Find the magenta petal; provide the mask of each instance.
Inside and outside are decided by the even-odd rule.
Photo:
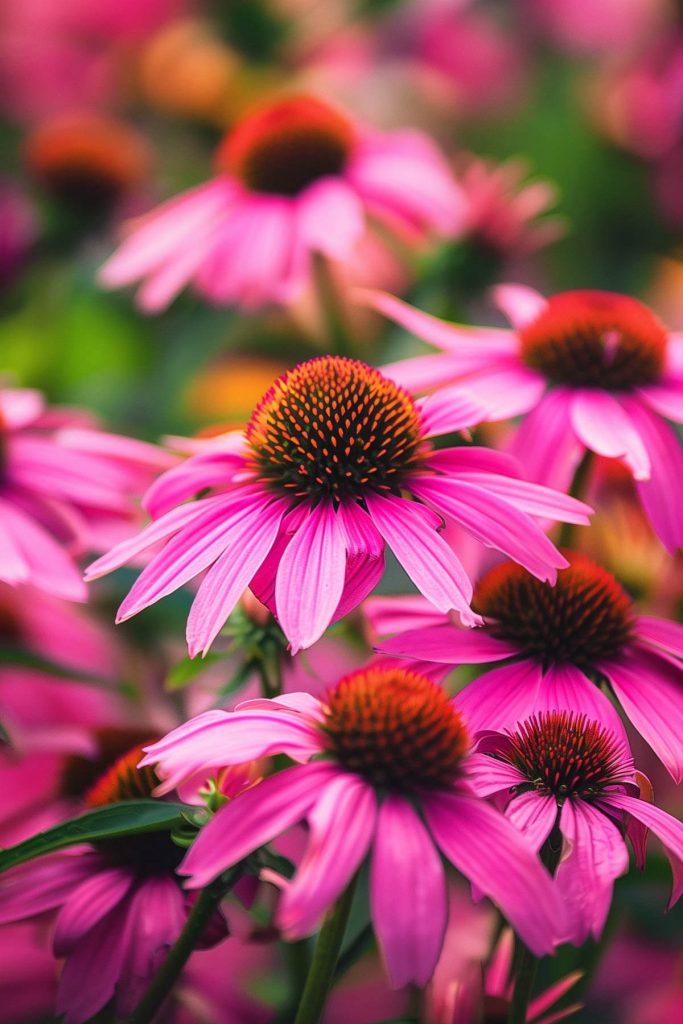
[[[540,712],[558,710],[566,710],[584,714],[590,719],[597,720],[611,732],[624,746],[627,759],[630,760],[628,739],[621,719],[615,707],[606,695],[584,675],[582,671],[571,663],[550,665],[542,677],[534,712]]]
[[[385,566],[384,557],[365,556],[361,554],[357,554],[347,557],[343,592],[339,603],[332,616],[332,621],[335,622],[351,612],[367,597],[382,578]]]
[[[381,804],[373,850],[370,883],[371,914],[382,954],[392,985],[397,988],[413,982],[422,988],[431,978],[442,948],[448,913],[445,875],[438,852],[431,837],[410,802],[401,796],[388,795]]]
[[[293,767],[273,775],[244,792],[225,805],[202,830],[182,862],[179,871],[191,876],[189,884],[191,888],[203,888],[219,874],[307,817],[308,813],[320,798],[326,787],[338,775],[338,769],[329,763],[320,762],[310,765]]]
[[[521,835],[503,816],[482,800],[464,795],[445,793],[431,795],[422,801],[428,825],[443,853],[476,888],[497,904],[515,930],[534,953],[541,955],[552,950],[564,926],[563,909],[551,877],[537,858],[531,847]]]
[[[510,802],[506,810],[506,816],[511,822],[525,837],[538,853],[552,831],[558,815],[558,809],[555,797],[551,795],[545,796],[535,791],[522,793],[514,797]]]
[[[509,451],[521,463],[530,479],[562,491],[566,490],[583,451],[571,426],[569,413],[573,392],[564,388],[555,388],[544,396],[535,409],[526,416],[514,435]]]
[[[629,860],[626,845],[616,825],[601,811],[584,801],[566,800],[561,815],[561,831],[568,844],[568,848],[556,872],[556,879],[567,909],[567,931],[563,939],[579,946],[591,935],[597,940],[601,935],[611,902],[614,880],[628,870]]]
[[[117,868],[106,869],[104,867],[91,875],[70,893],[57,918],[53,942],[56,957],[66,956],[86,934],[92,928],[118,904],[124,899],[133,882],[132,872]]]
[[[590,450],[607,457],[622,458],[637,480],[648,480],[651,471],[650,460],[643,438],[623,405],[609,393],[594,389],[576,391],[571,406],[571,421],[578,437]]]
[[[487,418],[485,410],[468,397],[461,384],[459,384],[443,388],[418,401],[424,435],[428,437],[435,437],[464,430],[477,425]]]
[[[556,521],[585,525],[589,524],[589,517],[593,510],[590,506],[558,491],[538,484],[493,473],[465,473],[459,474],[459,480],[471,483],[497,495],[527,514]]]
[[[0,517],[0,579],[11,585],[28,581],[30,575],[30,571],[28,563],[21,551],[20,547],[11,530],[9,530]],[[0,514],[4,511],[4,503],[0,503]]]
[[[540,664],[534,660],[526,659],[493,669],[467,685],[456,695],[454,703],[463,714],[471,732],[476,733],[482,730],[502,731],[527,718],[534,711],[541,683],[542,672]]]
[[[322,501],[309,514],[288,545],[281,558],[276,577],[275,596],[279,622],[291,646],[292,655],[311,645],[320,638],[331,621],[343,593],[346,567],[345,530],[338,522],[333,506]]]
[[[534,289],[524,285],[508,284],[501,284],[492,289],[492,293],[495,303],[509,319],[515,328],[519,329],[524,327],[539,316],[547,306],[547,300],[538,292]]]
[[[475,753],[470,755],[467,761],[467,778],[476,794],[481,797],[488,797],[503,791],[507,791],[527,781],[525,776],[516,768],[507,762],[482,753]]]
[[[377,812],[375,791],[357,775],[339,773],[325,786],[307,817],[309,836],[306,850],[292,881],[285,890],[278,907],[277,922],[287,939],[295,939],[312,933],[319,925],[323,915],[348,884],[368,851],[375,829]]]
[[[349,259],[356,244],[366,228],[362,203],[353,189],[338,177],[321,178],[302,192],[297,205],[296,222],[301,239],[309,248],[325,253],[334,259],[345,261]]]
[[[644,508],[657,534],[671,553],[683,544],[683,516],[680,511],[683,506],[683,449],[676,433],[670,426],[637,401],[627,397],[624,403],[646,446],[651,465],[650,480],[637,482],[637,489]]]
[[[546,388],[546,381],[541,375],[520,365],[517,361],[495,365],[484,371],[462,378],[458,384],[461,395],[480,410],[479,421],[496,421],[510,418],[526,413],[535,407],[540,400]]]
[[[375,646],[378,651],[397,656],[452,665],[495,662],[519,653],[513,644],[495,639],[486,628],[460,629],[449,624],[443,624],[409,630],[398,635],[382,641]]]
[[[129,900],[117,906],[85,935],[68,956],[61,974],[56,1004],[57,1015],[65,1014],[64,1024],[84,1024],[111,999],[121,976],[124,962],[132,936],[133,923],[129,916]]]
[[[658,837],[664,846],[671,863],[674,876],[674,886],[669,904],[669,908],[683,895],[683,823],[661,809],[646,801],[620,793],[613,793],[604,801],[609,805],[626,811],[648,828]]]
[[[28,582],[56,596],[75,601],[84,601],[87,597],[87,592],[78,570],[60,544],[42,527],[16,506],[0,499],[0,514],[3,520],[3,531],[10,540],[5,541],[5,551],[9,553],[11,566],[14,576],[9,582]],[[28,567],[29,574],[28,579],[17,575],[21,570],[17,557]]]
[[[651,409],[660,415],[679,423],[683,422],[683,382],[673,379],[668,382],[657,385],[652,385],[645,388],[638,389],[638,393]]]
[[[208,487],[224,487],[234,476],[237,471],[246,467],[243,455],[233,452],[214,451],[192,457],[162,474],[147,490],[143,499],[143,506],[153,519],[157,519],[185,501],[194,497]]]
[[[636,632],[639,640],[644,641],[647,645],[652,644],[668,653],[683,659],[683,624],[648,616],[640,616],[637,621]]]
[[[676,782],[683,780],[683,688],[681,666],[652,651],[632,645],[621,660],[613,660],[597,666],[607,676],[618,699],[631,722],[660,759]]]
[[[79,851],[53,854],[10,870],[0,875],[0,923],[7,923],[33,916],[62,905],[79,885],[101,867],[101,860],[95,855],[89,856],[81,847]]]

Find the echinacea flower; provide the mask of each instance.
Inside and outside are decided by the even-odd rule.
[[[507,563],[495,567],[479,582],[472,605],[485,619],[481,629],[462,631],[447,621],[411,629],[378,645],[382,653],[454,665],[504,662],[467,685],[456,698],[472,730],[500,729],[524,719],[535,710],[553,710],[565,702],[595,717],[617,717],[612,705],[598,687],[605,682],[636,729],[649,744],[678,783],[683,777],[683,626],[667,620],[636,614],[630,599],[613,576],[584,555],[565,551],[570,566],[559,572],[555,588],[536,580],[520,567]]]
[[[590,935],[599,939],[610,907],[614,880],[628,870],[629,858],[624,835],[631,840],[638,865],[643,866],[648,829],[661,840],[672,867],[674,883],[670,906],[677,901],[683,890],[683,824],[639,795],[639,777],[626,741],[593,717],[564,709],[537,713],[506,734],[488,734],[473,762],[474,787],[481,796],[495,796],[506,805],[506,814],[538,850],[557,829],[563,847],[555,878],[568,912],[566,940],[581,945]],[[640,776],[648,796],[650,787],[644,777]]]
[[[530,478],[565,490],[584,450],[623,460],[633,476],[643,506],[663,544],[672,552],[683,543],[683,449],[668,420],[683,423],[683,334],[667,331],[654,313],[638,301],[626,295],[590,290],[564,292],[546,299],[531,288],[507,284],[494,290],[498,303],[513,324],[514,330],[466,327],[440,321],[384,293],[365,293],[365,301],[416,335],[440,349],[442,354],[411,358],[383,369],[391,379],[417,390],[442,387],[431,401],[442,408],[465,399],[478,409],[471,424],[526,414],[510,450],[520,459]]]
[[[413,672],[379,665],[348,675],[331,688],[322,703],[307,693],[246,702],[232,712],[212,711],[196,717],[148,748],[141,766],[157,765],[157,773],[164,781],[158,792],[169,791],[199,771],[281,753],[298,762],[238,795],[204,827],[180,866],[193,889],[203,887],[224,870],[301,821],[309,825],[309,843],[292,881],[285,882],[275,921],[288,940],[314,932],[326,910],[345,889],[370,851],[370,910],[392,984],[399,987],[411,981],[423,986],[431,975],[440,952],[447,920],[446,880],[440,854],[457,867],[484,894],[496,902],[526,944],[538,953],[550,950],[560,924],[561,907],[549,876],[517,831],[490,805],[477,799],[467,781],[469,736],[463,719],[439,685]]]
[[[142,281],[138,302],[148,313],[162,309],[189,283],[208,300],[250,308],[289,301],[300,293],[310,278],[312,254],[320,253],[334,260],[347,261],[364,232],[369,218],[396,232],[421,236],[426,232],[453,233],[462,221],[465,201],[445,162],[430,140],[417,131],[382,133],[357,126],[346,115],[317,97],[301,95],[280,99],[247,116],[228,135],[216,154],[217,177],[171,200],[140,220],[102,269],[101,282],[111,288]]]
[[[278,379],[256,408],[244,433],[231,433],[208,441],[206,450],[160,477],[143,500],[154,521],[136,538],[122,543],[89,567],[89,580],[117,568],[141,551],[166,540],[164,548],[151,559],[118,611],[121,622],[208,569],[190,611],[187,634],[190,653],[206,652],[247,586],[274,612],[294,652],[317,641],[329,624],[355,607],[381,578],[385,542],[422,593],[440,610],[456,609],[467,625],[480,621],[469,607],[473,589],[459,559],[439,533],[444,518],[461,524],[482,543],[499,548],[543,579],[552,581],[565,560],[531,517],[540,516],[585,523],[588,507],[565,496],[519,479],[513,461],[482,448],[433,450],[430,437],[460,427],[461,409],[433,418],[376,369],[347,358],[327,356],[304,362]]]
[[[54,955],[64,959],[56,1002],[56,1015],[65,1015],[65,1024],[84,1024],[113,998],[118,1015],[127,1016],[135,1007],[183,928],[192,904],[174,872],[183,853],[166,832],[155,832],[79,845],[29,862],[0,875],[0,923],[20,921],[57,909],[53,943]],[[151,795],[158,780],[151,769],[137,770],[141,747],[136,747],[121,758],[96,782],[84,800],[90,808]],[[217,912],[201,940],[210,945],[226,936],[222,916]]]
[[[41,394],[33,389],[0,388],[0,579],[12,585],[28,583],[51,594],[71,600],[85,601],[87,592],[72,556],[100,550],[132,529],[139,515],[133,498],[144,490],[157,473],[175,463],[175,458],[152,445],[95,430],[76,411],[46,408]]]

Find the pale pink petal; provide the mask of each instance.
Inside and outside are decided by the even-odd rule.
[[[450,353],[440,353],[406,358],[391,364],[381,366],[382,375],[408,390],[413,394],[438,388],[453,383],[462,375],[460,364],[466,359]],[[354,292],[354,296],[360,294],[361,303],[366,292]],[[482,353],[478,351],[476,358],[479,362],[483,358]],[[465,346],[470,347],[466,341]]]
[[[455,704],[463,714],[471,731],[475,733],[484,729],[502,731],[525,719],[533,712],[541,684],[542,672],[540,663],[527,659],[493,669],[467,685],[455,696]]]
[[[354,190],[340,178],[329,177],[319,180],[304,190],[297,202],[296,225],[300,238],[310,249],[320,251],[336,260],[348,260],[355,246],[365,231],[365,219],[362,204]]]
[[[459,480],[477,485],[497,495],[527,514],[562,522],[589,525],[589,515],[594,511],[590,506],[556,490],[542,485],[493,473],[465,472],[459,474]]]
[[[421,412],[422,429],[426,437],[434,437],[460,431],[479,424],[485,417],[480,407],[467,396],[461,384],[444,388],[417,401],[417,406]]]
[[[671,380],[671,381],[638,389],[638,393],[651,409],[660,415],[679,423],[683,423],[683,382]]]
[[[165,309],[185,286],[190,284],[202,267],[218,237],[218,223],[202,225],[203,238],[190,241],[175,250],[162,265],[150,270],[138,289],[136,297],[138,308],[148,314],[158,313]]]
[[[367,600],[363,607],[364,615],[377,636],[384,636],[395,633],[399,633],[409,629],[440,625],[444,623],[443,615],[435,610],[433,605],[421,595],[387,596],[376,595]]]
[[[587,448],[603,456],[614,458],[622,458],[637,480],[648,480],[651,470],[649,455],[643,438],[624,406],[612,395],[597,389],[576,391],[571,406],[571,422],[578,437]]]
[[[306,850],[292,881],[287,887],[280,901],[277,914],[277,923],[287,939],[300,938],[315,931],[324,914],[346,887],[365,857],[373,837],[377,815],[376,798],[373,788],[356,775],[339,773],[325,786],[313,808],[307,815],[308,839]]]
[[[231,482],[236,473],[244,469],[245,463],[243,456],[237,453],[225,452],[212,452],[195,456],[162,474],[151,486],[144,495],[143,506],[152,518],[156,519],[188,499],[196,497],[203,489],[217,487],[222,489]]]
[[[0,392],[0,419],[7,430],[14,431],[26,426],[36,420],[43,410],[45,405],[41,392],[35,389],[23,388],[13,388],[1,387]]]
[[[565,492],[583,451],[571,427],[570,414],[572,392],[563,388],[555,388],[544,396],[535,409],[526,416],[513,436],[509,451],[521,463],[530,479]]]
[[[275,705],[302,713],[318,721],[324,721],[325,716],[321,702],[315,697],[308,693],[303,692],[284,693],[277,697],[267,698],[257,698],[240,702],[235,708],[236,711],[252,709],[271,710]]]
[[[581,946],[591,934],[597,941],[602,933],[611,902],[614,880],[628,870],[629,860],[627,848],[618,828],[610,818],[587,802],[566,800],[561,815],[561,831],[568,844],[568,849],[558,867],[556,874],[557,884],[564,900],[567,914],[567,930],[562,939]]]
[[[636,632],[638,639],[648,644],[652,644],[670,654],[683,658],[683,624],[648,616],[641,616],[637,619]]]
[[[408,575],[423,594],[441,611],[457,610],[466,625],[475,625],[480,619],[468,608],[472,597],[472,585],[455,554],[437,532],[441,520],[426,508],[401,498],[384,498],[374,495],[366,497],[367,508],[375,525]]]
[[[623,744],[627,756],[630,760],[628,739],[620,716],[610,699],[576,666],[570,663],[549,665],[543,675],[537,697],[534,712],[541,712],[559,710],[575,711],[601,723]]]
[[[406,631],[397,636],[379,642],[375,648],[381,652],[398,656],[452,665],[494,662],[519,653],[519,649],[513,644],[496,639],[484,628],[478,628],[463,630],[449,624],[440,624]]]
[[[507,791],[528,781],[524,775],[516,768],[507,762],[486,754],[474,753],[467,760],[467,777],[477,795],[483,797],[488,797],[503,791]]]
[[[556,569],[565,567],[568,563],[538,525],[526,514],[507,501],[476,485],[458,480],[439,477],[414,479],[411,490],[441,513],[453,519],[486,546],[496,548],[511,557],[539,579],[554,583],[556,578]]]
[[[14,579],[8,582],[21,582],[16,579],[18,564],[12,551],[17,551],[29,570],[28,582],[56,596],[75,601],[84,601],[87,597],[87,591],[77,569],[61,546],[48,532],[16,506],[0,498],[0,513],[2,517],[4,530],[11,540],[10,557],[10,566],[14,565]]]
[[[338,523],[333,506],[325,501],[311,510],[304,523],[297,531],[283,554],[278,567],[275,588],[275,598],[279,622],[290,643],[292,654],[311,645],[320,638],[331,621],[343,593],[346,566],[345,531]]]
[[[56,957],[66,956],[91,928],[125,898],[134,881],[134,874],[121,868],[103,868],[89,876],[76,888],[69,895],[57,918],[53,942]]]
[[[273,545],[279,530],[282,517],[288,508],[288,499],[282,499],[248,510],[242,519],[225,523],[224,540],[228,546],[203,579],[188,615],[186,636],[190,658],[206,653]]]
[[[632,646],[620,660],[615,659],[596,666],[608,679],[625,713],[636,729],[651,747],[677,783],[683,781],[683,688],[681,667],[652,651]]]
[[[683,506],[683,449],[675,431],[670,426],[635,400],[626,397],[624,404],[646,447],[651,465],[650,480],[637,482],[637,490],[646,513],[660,539],[671,553],[683,544],[683,516],[680,511]]]
[[[522,329],[534,320],[543,312],[547,305],[547,300],[536,290],[527,286],[511,284],[501,284],[492,289],[492,296],[495,303],[508,318],[515,328]]]
[[[503,816],[482,800],[464,795],[432,793],[422,801],[428,825],[444,855],[472,882],[476,889],[486,895],[497,905],[524,942],[538,956],[553,949],[564,925],[563,909],[550,876],[537,858],[531,847]]]
[[[649,802],[621,793],[612,793],[605,802],[612,807],[617,807],[629,813],[654,833],[661,841],[670,860],[674,876],[674,886],[668,907],[673,906],[683,893],[683,823],[668,813]]]
[[[325,789],[339,774],[335,765],[321,762],[315,764],[290,768],[266,779],[226,804],[202,830],[187,854],[179,869],[183,874],[191,875],[190,888],[202,888],[220,873],[304,819],[324,793]]]
[[[494,421],[508,419],[528,412],[538,404],[546,388],[546,381],[538,372],[513,364],[509,366],[495,366],[490,370],[462,378],[457,385],[462,395],[480,410],[480,421]]]
[[[381,804],[373,850],[370,880],[370,909],[381,952],[392,985],[398,989],[412,982],[423,988],[432,976],[442,948],[448,916],[448,905],[444,872],[438,852],[433,841],[410,802],[402,796],[388,795]]]
[[[12,585],[28,581],[30,577],[30,571],[28,563],[21,551],[20,545],[16,541],[12,531],[8,529],[3,521],[2,515],[0,515],[0,579]],[[5,503],[0,501],[0,513],[4,512]]]
[[[506,816],[530,843],[534,850],[539,851],[552,831],[558,816],[558,808],[556,798],[551,795],[546,796],[534,791],[517,794],[510,802],[506,810]]]

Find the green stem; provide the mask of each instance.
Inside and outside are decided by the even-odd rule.
[[[313,253],[313,275],[330,351],[338,356],[353,357],[354,349],[337,289],[328,259],[320,253]]]
[[[280,658],[278,652],[272,656],[268,657],[265,656],[259,659],[257,668],[264,698],[272,698],[281,695],[282,691],[282,672]]]
[[[580,500],[585,500],[585,492],[593,461],[593,452],[587,449],[581,459],[576,469],[568,492],[570,496]],[[577,524],[563,523],[558,538],[558,547],[571,548],[573,543]]]
[[[171,949],[164,963],[129,1018],[129,1024],[150,1024],[169,995],[182,971],[199,942],[211,918],[225,895],[232,887],[241,875],[241,866],[237,866],[201,891],[175,944]]]
[[[328,913],[321,929],[313,958],[294,1022],[294,1024],[318,1024],[325,1005],[332,982],[350,912],[355,886],[355,879],[353,879]]]

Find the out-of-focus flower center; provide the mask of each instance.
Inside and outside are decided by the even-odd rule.
[[[618,655],[631,638],[633,623],[632,605],[630,599],[612,575],[582,554],[563,551],[571,565],[559,571],[555,587],[540,581],[516,564],[506,563],[491,570],[481,581],[475,591],[473,608],[491,622],[488,627],[495,637],[515,643],[526,655],[540,658],[545,664],[570,662],[586,669],[601,661]]]
[[[138,769],[137,764],[143,757],[143,747],[148,743],[143,743],[136,746],[117,759],[97,780],[86,793],[84,799],[86,805],[93,808],[128,800],[144,799],[152,796],[154,790],[160,783],[151,765]],[[151,738],[148,742],[154,742]]]
[[[539,792],[562,799],[573,796],[584,799],[599,795],[606,785],[625,781],[628,776],[630,765],[624,763],[624,754],[612,735],[601,724],[575,712],[551,711],[532,716],[510,735],[510,747],[502,757],[520,770]]]
[[[275,488],[295,497],[330,497],[338,501],[349,499],[361,501],[365,493],[399,493],[407,473],[418,467],[428,447],[422,437],[420,415],[411,397],[375,369],[355,360],[325,355],[301,364],[277,380],[253,413],[246,432],[257,470]]]
[[[442,688],[425,677],[407,670],[382,667],[375,667],[346,676],[327,695],[324,729],[330,750],[346,770],[360,774],[375,786],[410,791],[425,787],[448,787],[460,773],[461,763],[469,745],[469,738],[461,715],[453,706]]]
[[[654,313],[632,297],[606,292],[585,290],[567,292],[551,297],[541,314],[520,332],[522,359],[526,365],[541,372],[553,383],[579,387],[593,387],[616,391],[626,391],[656,382],[663,371],[667,341],[666,330]]]
[[[247,117],[230,134],[218,151],[216,162],[219,170],[237,178],[250,190],[263,193],[295,196],[320,178],[342,174],[355,138],[354,128],[345,116],[316,97],[298,96],[285,99]]]

